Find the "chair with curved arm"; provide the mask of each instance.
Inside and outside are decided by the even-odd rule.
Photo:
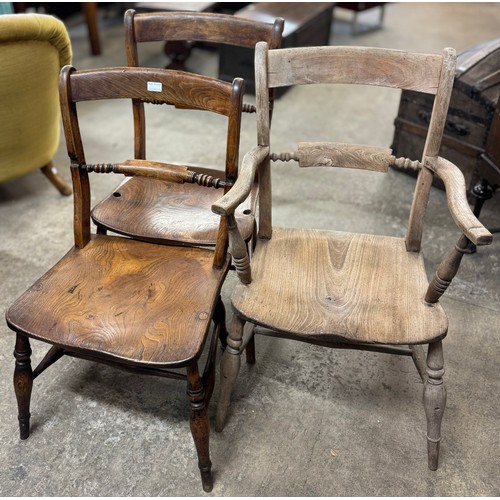
[[[474,216],[467,203],[463,176],[458,168],[438,155],[454,76],[455,54],[454,49],[445,49],[441,55],[411,53],[395,50],[359,47],[324,47],[269,50],[264,42],[256,47],[258,145],[244,157],[238,181],[230,192],[212,206],[215,213],[228,217],[230,248],[240,280],[232,295],[234,315],[229,331],[228,344],[221,362],[221,389],[217,414],[216,430],[221,431],[226,423],[231,391],[239,370],[241,353],[250,336],[243,332],[246,321],[256,326],[254,332],[336,348],[358,349],[411,356],[424,383],[424,407],[427,420],[428,466],[433,470],[437,469],[440,438],[440,428],[446,401],[442,341],[448,332],[448,318],[438,300],[451,282],[470,243],[485,245],[492,241],[491,235]],[[422,160],[393,157],[390,149],[364,145],[323,142],[299,143],[295,152],[271,153],[267,97],[268,89],[286,85],[317,84],[362,84],[414,90],[434,95],[434,106]],[[405,238],[329,230],[282,228],[272,226],[270,161],[296,161],[300,167],[332,167],[332,177],[336,168],[365,169],[383,173],[395,166],[417,170],[418,177]],[[438,175],[445,183],[449,211],[463,234],[438,266],[431,281],[427,280],[421,246],[423,222],[433,176]],[[259,183],[259,232],[251,262],[242,241],[233,212],[251,190],[253,179],[257,171]],[[275,109],[274,121],[280,118]]]
[[[60,69],[71,62],[71,45],[65,26],[61,21],[51,16],[39,14],[14,14],[0,16],[0,106],[2,113],[0,120],[0,182],[15,178],[40,169],[62,194],[67,195],[71,194],[71,189],[52,164],[52,159],[59,145],[60,111],[58,96],[58,78]]]

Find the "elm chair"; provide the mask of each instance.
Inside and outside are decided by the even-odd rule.
[[[195,245],[210,246],[215,244],[218,232],[219,221],[210,210],[210,206],[219,196],[217,192],[206,192],[201,195],[195,187],[186,184],[172,186],[158,180],[146,183],[141,177],[127,180],[93,209],[92,218],[101,233],[110,231],[131,236],[137,239],[159,243],[176,242],[183,245]],[[128,66],[139,67],[138,44],[155,41],[174,41],[185,40],[234,45],[254,48],[258,41],[267,41],[272,49],[280,45],[284,19],[278,19],[272,24],[236,18],[229,15],[206,13],[178,12],[137,13],[129,9],[124,16],[127,62]],[[135,135],[135,159],[146,159],[146,122],[144,102],[134,99],[133,104]],[[238,210],[237,216],[245,241],[251,240],[254,230],[255,220],[253,211],[257,194],[255,190],[249,202]],[[234,157],[225,165],[225,174],[220,166],[214,170],[213,166],[194,167],[195,171],[217,177],[223,176],[231,183],[237,175],[235,164],[238,158]],[[254,106],[244,105],[243,111],[254,111]],[[122,213],[130,214],[127,218],[120,217]],[[161,206],[155,201],[161,198]],[[271,102],[273,94],[271,90],[270,96]]]
[[[60,110],[58,98],[58,80],[60,69],[71,62],[71,47],[69,37],[63,23],[52,16],[37,14],[14,14],[0,16],[0,105],[2,113],[0,120],[0,183],[21,176],[39,169],[63,195],[71,195],[71,188],[52,165],[52,159],[59,146],[60,118]]]
[[[420,54],[379,48],[341,47],[294,48],[270,51],[264,42],[256,47],[258,145],[244,157],[238,180],[230,192],[213,205],[213,211],[228,218],[230,244],[240,280],[232,293],[234,316],[229,329],[228,345],[221,360],[221,389],[217,413],[216,430],[221,431],[226,421],[231,393],[240,367],[240,354],[252,330],[244,327],[246,321],[256,326],[254,332],[331,347],[359,349],[411,356],[424,383],[424,407],[427,419],[428,465],[431,470],[437,469],[441,423],[446,399],[442,344],[448,328],[448,319],[439,301],[458,269],[462,257],[470,242],[480,245],[490,244],[491,236],[472,213],[467,203],[463,176],[458,168],[438,155],[454,76],[455,54],[454,49],[445,49],[442,55]],[[390,149],[363,145],[322,142],[299,143],[296,152],[270,153],[268,89],[284,85],[317,84],[363,84],[414,90],[436,95],[424,153],[421,160],[393,157]],[[405,238],[328,230],[281,228],[272,226],[271,212],[272,208],[270,161],[297,161],[300,167],[342,167],[387,172],[390,167],[397,166],[418,170],[418,177]],[[427,280],[421,248],[424,215],[434,174],[439,176],[445,183],[449,211],[463,234],[439,265],[431,282]],[[246,253],[234,217],[234,210],[248,194],[257,170],[259,183],[259,232],[251,263]]]
[[[29,437],[30,399],[33,380],[63,355],[103,362],[146,374],[186,379],[190,408],[190,427],[197,450],[203,489],[210,492],[212,485],[207,408],[213,389],[217,337],[225,330],[224,308],[220,299],[220,290],[230,264],[225,226],[221,226],[215,247],[207,248],[160,245],[119,236],[90,234],[90,196],[89,173],[122,173],[127,176],[141,176],[150,181],[160,179],[168,183],[196,183],[198,190],[224,188],[224,181],[192,172],[188,167],[143,160],[129,160],[119,163],[86,164],[77,111],[77,103],[117,98],[160,101],[226,115],[228,123],[228,156],[234,153],[233,138],[238,134],[244,81],[236,78],[232,84],[209,78],[176,71],[134,68],[112,68],[82,71],[66,66],[61,73],[60,88],[63,119],[74,190],[74,247],[10,307],[6,315],[8,325],[16,334],[14,385],[18,403],[21,440]],[[34,372],[30,363],[30,337],[53,345]],[[197,364],[206,344],[208,344],[208,360],[201,376]],[[149,92],[150,82],[162,87],[162,91]],[[186,374],[172,371],[184,367]]]

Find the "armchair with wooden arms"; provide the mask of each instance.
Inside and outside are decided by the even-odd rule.
[[[18,403],[21,440],[30,434],[30,397],[34,379],[64,355],[102,362],[144,374],[187,380],[187,392],[190,404],[190,426],[197,452],[204,491],[212,490],[211,463],[209,453],[209,425],[207,410],[214,385],[217,338],[225,331],[225,312],[219,294],[231,261],[227,254],[227,231],[221,223],[215,247],[205,248],[174,245],[159,245],[114,235],[91,234],[90,208],[91,198],[89,173],[111,174],[118,173],[151,181],[161,180],[166,183],[191,183],[201,190],[229,187],[225,181],[195,172],[186,166],[142,160],[128,160],[116,163],[87,164],[77,110],[83,102],[113,99],[131,99],[161,102],[220,114],[228,118],[228,139],[238,135],[244,82],[236,78],[232,84],[206,77],[174,71],[138,68],[110,68],[80,72],[66,65],[61,74],[60,89],[65,133],[74,190],[74,247],[15,302],[6,313],[7,324],[16,334],[14,386]],[[37,368],[32,371],[30,359],[30,337],[53,345]],[[208,348],[207,361],[203,373],[198,369],[199,358]],[[227,146],[228,155],[233,155],[234,143]],[[149,91],[152,82],[157,91]]]
[[[140,178],[133,178],[123,182],[116,190],[95,206],[91,217],[101,233],[109,231],[127,235],[137,239],[159,243],[177,242],[184,245],[214,246],[217,237],[219,221],[210,210],[211,205],[218,197],[217,192],[207,192],[201,195],[197,189],[189,185],[170,186],[160,181],[148,182]],[[266,41],[272,49],[280,46],[284,20],[277,18],[273,24],[243,19],[223,14],[188,12],[170,12],[138,13],[129,9],[124,15],[127,64],[133,67],[140,67],[139,53],[141,44],[154,41],[173,41],[184,40],[233,45],[252,48],[260,41]],[[133,103],[135,138],[135,159],[146,159],[146,116],[144,102],[134,99]],[[255,189],[246,204],[238,209],[237,216],[244,239],[249,242],[253,234],[255,221],[254,211],[257,194]],[[217,177],[223,176],[231,182],[236,178],[237,170],[235,163],[238,159],[237,155],[229,158],[224,171],[212,165],[193,165],[194,171]],[[243,104],[243,112],[255,112],[255,106]],[[269,96],[271,110],[274,95],[271,89]],[[130,214],[125,218],[121,217],[123,213]],[[162,200],[161,206],[157,202],[158,198]],[[231,139],[238,142],[240,137]]]
[[[335,348],[356,349],[411,356],[424,384],[424,408],[427,419],[428,465],[434,471],[438,465],[440,430],[446,399],[442,342],[448,332],[448,317],[438,301],[456,274],[462,258],[470,244],[487,245],[493,238],[472,213],[467,202],[463,176],[458,168],[438,155],[454,76],[455,54],[454,49],[445,49],[441,55],[412,53],[379,48],[351,47],[324,47],[269,50],[264,42],[256,47],[256,66],[258,145],[245,156],[238,180],[231,191],[213,205],[213,211],[228,218],[230,252],[240,279],[232,294],[233,319],[229,331],[228,344],[221,363],[221,384],[217,415],[216,430],[222,431],[227,418],[231,392],[238,376],[241,352],[254,334],[265,334]],[[365,84],[425,92],[436,96],[424,153],[421,159],[394,158],[390,149],[363,145],[321,142],[299,143],[296,152],[271,153],[267,97],[268,90],[282,85],[317,84]],[[271,161],[294,161],[302,168],[323,167],[366,169],[382,173],[395,166],[417,170],[418,177],[405,238],[329,230],[273,227],[270,166]],[[427,280],[421,246],[424,216],[434,174],[445,183],[449,210],[462,235],[439,265],[431,281]],[[250,261],[233,212],[250,192],[254,176],[258,172],[260,204],[258,236],[253,256]],[[256,326],[252,330],[243,326],[248,322]],[[274,120],[279,120],[279,111],[275,110]]]

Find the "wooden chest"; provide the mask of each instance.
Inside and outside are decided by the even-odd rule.
[[[283,36],[281,47],[285,48],[305,46],[328,45],[333,12],[334,3],[324,3],[312,2],[308,3],[276,2],[259,2],[251,4],[235,13],[236,16],[259,21],[271,23],[278,17],[282,17],[285,21]],[[228,46],[221,46],[219,52],[219,78],[228,81],[238,76],[244,78],[246,83],[246,93],[255,94],[254,73],[254,49]],[[281,88],[276,90],[277,97],[287,89]]]
[[[456,164],[463,171],[468,187],[475,183],[483,177],[494,186],[500,185],[500,110],[499,106],[500,88],[500,39],[496,39],[475,47],[460,54],[457,59],[457,68],[440,155]],[[412,159],[421,159],[426,134],[433,103],[433,96],[421,94],[411,91],[403,91],[396,120],[392,147],[394,155],[408,157]]]

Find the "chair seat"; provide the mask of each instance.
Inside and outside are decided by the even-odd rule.
[[[73,248],[10,307],[6,315],[9,326],[16,331],[61,347],[65,349],[151,367],[175,367],[197,358],[201,354],[223,281],[229,267],[229,258],[222,269],[212,268],[213,252],[207,249],[163,246],[117,237],[97,235],[83,249]]]
[[[238,285],[233,293],[232,304],[246,320],[284,334],[320,341],[393,344],[415,344],[428,342],[446,336],[448,320],[440,304],[429,305],[423,302],[428,283],[421,254],[407,252],[404,239],[383,236],[314,230],[274,228],[271,240],[258,240],[252,262],[252,284]]]
[[[220,217],[211,211],[211,205],[223,195],[222,189],[204,188],[191,184],[177,184],[147,178],[135,177],[126,180],[110,195],[100,202],[92,211],[92,219],[96,224],[116,233],[129,235],[137,239],[159,243],[173,243],[189,245],[215,245],[220,221]],[[254,218],[251,202],[247,201],[236,211],[236,217],[244,239],[248,241],[253,234]],[[224,173],[219,171],[210,171],[214,177],[220,177]]]

